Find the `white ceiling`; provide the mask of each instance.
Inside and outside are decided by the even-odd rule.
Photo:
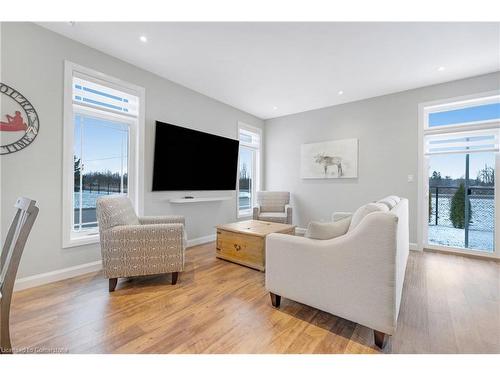
[[[500,70],[500,23],[133,23],[129,22],[53,23],[40,25],[211,97],[264,119],[285,115],[482,74]],[[147,36],[147,44],[138,40],[141,35]],[[337,95],[341,89],[344,95]]]

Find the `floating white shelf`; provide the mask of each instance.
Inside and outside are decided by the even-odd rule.
[[[188,203],[207,202],[214,201],[223,201],[233,199],[233,197],[229,196],[226,196],[222,197],[204,197],[184,198],[180,198],[170,199],[169,202],[172,203],[177,203],[181,204]]]

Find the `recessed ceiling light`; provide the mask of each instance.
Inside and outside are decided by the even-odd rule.
[[[440,66],[438,69],[439,72],[440,70],[440,72],[445,70],[445,67],[444,66]]]
[[[338,90],[338,95],[343,95],[344,92],[341,90],[339,92]]]
[[[273,110],[277,110],[279,108],[277,106],[273,106]]]
[[[143,35],[144,36],[140,36],[140,38],[139,38],[141,42],[146,43],[148,41],[147,37]]]

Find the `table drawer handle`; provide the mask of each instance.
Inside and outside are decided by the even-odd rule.
[[[237,251],[241,250],[241,246],[237,244],[234,244],[234,247],[236,250]]]

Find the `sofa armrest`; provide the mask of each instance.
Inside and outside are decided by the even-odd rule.
[[[360,323],[374,329],[390,334],[394,332],[397,317],[396,308],[396,290],[395,286],[396,260],[397,216],[387,212],[375,212],[366,216],[356,228],[344,235],[330,240],[316,240],[302,237],[279,234],[271,234],[266,237],[266,289],[274,293]],[[370,316],[367,311],[374,312]]]
[[[139,217],[139,220],[140,224],[146,225],[153,224],[174,224],[176,223],[185,225],[185,220],[183,216],[177,215],[167,215],[165,216],[147,216]]]
[[[342,212],[338,211],[340,212],[333,212],[332,215],[332,220],[333,222],[341,220],[345,218],[351,217],[353,213],[351,212]]]

